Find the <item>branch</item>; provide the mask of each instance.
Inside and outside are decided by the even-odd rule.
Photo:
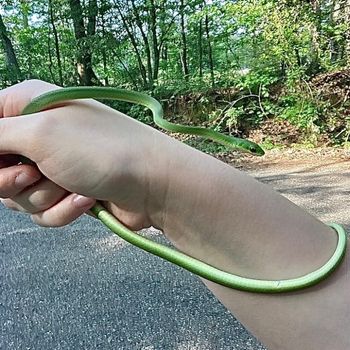
[[[213,123],[217,123],[218,119],[219,120],[218,125],[220,125],[223,121],[225,119],[225,115],[223,115],[228,109],[233,107],[237,103],[242,100],[248,98],[252,97],[257,98],[259,102],[259,106],[263,114],[266,115],[266,113],[263,108],[261,102],[261,85],[260,83],[259,91],[259,95],[250,93],[250,94],[242,96],[235,100],[231,102],[229,102],[224,100],[218,101],[220,102],[224,102],[229,104],[221,111],[219,115],[213,122]]]

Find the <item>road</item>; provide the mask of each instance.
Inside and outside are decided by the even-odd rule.
[[[67,227],[56,229],[35,227],[26,216],[0,207],[0,350],[49,349],[188,350],[260,350],[264,349],[212,295],[196,277],[181,269],[123,242],[90,217],[84,217]],[[257,179],[273,187],[287,197],[324,221],[337,221],[350,230],[349,198],[350,188],[349,162],[337,162],[319,166],[310,162],[303,164],[276,165],[249,171]],[[156,230],[149,230],[146,234],[159,241],[164,240]]]

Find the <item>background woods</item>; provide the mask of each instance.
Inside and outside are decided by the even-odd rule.
[[[169,116],[182,116],[187,122],[202,123],[218,130],[251,137],[269,147],[302,140],[314,145],[321,143],[332,144],[347,144],[350,132],[350,70],[350,0],[244,0],[48,0],[0,0],[0,85],[5,87],[24,79],[39,78],[62,86],[81,85],[109,85],[145,91],[162,100]],[[144,120],[148,115],[142,108],[133,107],[127,112]]]

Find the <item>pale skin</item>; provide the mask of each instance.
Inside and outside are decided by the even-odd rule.
[[[0,91],[0,196],[5,206],[30,214],[34,222],[43,226],[64,226],[90,210],[97,199],[102,201],[122,223],[135,230],[152,226],[159,228],[182,251],[226,271],[249,277],[267,279],[284,279],[303,275],[322,266],[332,254],[337,242],[337,236],[330,228],[271,189],[232,167],[187,146],[98,102],[88,100],[72,102],[59,107],[32,115],[14,118],[33,97],[58,87],[38,80],[31,80]],[[339,350],[350,349],[350,280],[349,275],[350,259],[348,251],[343,262],[336,272],[318,285],[300,292],[276,295],[255,294],[237,291],[205,281],[206,285],[231,312],[270,350]],[[22,154],[38,165],[18,164],[18,158],[13,154]]]

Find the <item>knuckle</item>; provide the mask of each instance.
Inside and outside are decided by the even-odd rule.
[[[28,168],[28,166],[11,166],[13,167],[5,168],[0,170],[0,198],[7,198],[14,197],[24,189],[29,186],[30,186],[38,180],[40,179],[40,174],[34,168],[24,171],[25,168]]]
[[[39,211],[43,211],[54,206],[56,204],[60,202],[67,194],[66,190],[60,187],[54,183],[47,179],[43,179],[36,187],[32,188],[32,190],[26,193],[28,194],[27,201]]]
[[[10,198],[14,196],[18,193],[19,189],[15,186],[15,178],[12,178],[8,176],[5,176],[1,178],[0,183],[0,197],[6,199]]]

